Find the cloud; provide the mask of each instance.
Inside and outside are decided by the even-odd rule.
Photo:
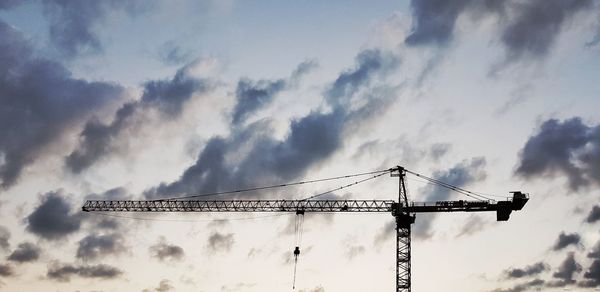
[[[30,232],[46,240],[57,240],[62,239],[71,234],[79,230],[83,219],[82,212],[72,212],[72,206],[59,190],[58,192],[49,192],[43,195],[40,203],[30,215],[26,219],[26,229]]]
[[[183,248],[176,245],[168,244],[164,236],[160,236],[157,243],[149,247],[149,251],[152,257],[156,258],[161,261],[181,261],[185,254]]]
[[[303,289],[299,291],[301,292],[325,292],[325,290],[322,286],[318,286],[312,289],[307,290]]]
[[[14,271],[12,267],[8,264],[0,264],[0,277],[9,277],[14,275]]]
[[[395,219],[393,220],[389,220],[377,233],[374,240],[374,245],[378,247],[383,243],[389,239],[394,238],[396,233],[396,223]]]
[[[570,189],[576,191],[583,187],[593,183],[600,185],[600,126],[586,126],[578,116],[561,122],[555,119],[549,119],[543,123],[537,133],[529,138],[520,154],[520,160],[515,174],[528,180],[542,176],[554,177],[565,174]]]
[[[508,24],[502,31],[501,39],[506,51],[506,61],[509,62],[526,59],[534,59],[546,56],[553,46],[558,35],[561,31],[565,23],[572,19],[577,12],[581,11],[590,6],[593,1],[587,0],[533,0],[514,3],[514,14]]]
[[[588,48],[592,48],[598,46],[599,43],[600,45],[600,23],[598,23],[598,28],[597,26],[596,32],[594,36],[590,41],[586,42],[585,46]]]
[[[293,72],[289,79],[265,80],[253,81],[249,79],[245,78],[240,79],[236,88],[236,104],[234,107],[232,115],[232,123],[235,125],[242,123],[259,109],[264,107],[273,101],[274,97],[281,92],[292,87],[297,86],[302,76],[308,73],[319,65],[313,60],[308,60],[299,64],[297,68]]]
[[[434,179],[459,187],[463,187],[471,183],[485,179],[485,170],[486,160],[482,157],[477,157],[470,160],[465,160],[458,164],[447,170],[434,172],[432,176]],[[421,214],[421,216],[417,216],[412,231],[413,236],[416,238],[425,239],[431,237],[433,234],[431,230],[433,221],[437,214]],[[427,202],[443,201],[451,198],[452,191],[446,188],[430,186],[425,187],[423,192],[426,196],[422,199]]]
[[[597,206],[594,206],[586,218],[586,222],[589,223],[594,223],[598,221],[600,221],[600,206],[596,205]]]
[[[537,290],[536,291],[540,290],[540,287],[544,285],[546,283],[544,280],[540,279],[535,279],[524,283],[518,284],[511,288],[507,289],[497,289],[490,291],[493,292],[515,292],[530,291],[533,289]]]
[[[497,116],[502,116],[523,103],[529,99],[533,95],[534,87],[530,84],[521,84],[511,91],[509,99],[500,107],[493,113]]]
[[[429,155],[433,161],[437,162],[449,152],[452,147],[452,145],[447,143],[436,143],[432,145],[431,146],[429,150]]]
[[[123,274],[123,272],[117,268],[105,264],[91,265],[81,265],[65,264],[57,262],[54,262],[49,265],[46,276],[50,279],[62,282],[69,282],[72,276],[78,276],[82,278],[92,278],[108,280],[117,278]]]
[[[351,260],[357,256],[360,255],[364,254],[366,251],[365,247],[361,245],[353,245],[355,246],[351,246],[347,247],[347,249],[345,253],[346,258],[349,260]]]
[[[214,137],[209,140],[199,154],[195,164],[184,171],[178,180],[170,183],[162,183],[146,191],[145,196],[150,199],[172,197],[184,194],[193,194],[252,187],[259,185],[280,183],[303,176],[310,167],[317,165],[333,155],[343,145],[344,133],[352,127],[365,126],[366,122],[380,115],[389,105],[396,95],[391,91],[381,91],[373,90],[372,94],[363,96],[362,106],[351,107],[347,100],[351,96],[370,83],[381,70],[386,70],[388,59],[387,54],[370,51],[361,53],[357,57],[357,68],[343,72],[330,89],[326,99],[331,107],[330,111],[315,110],[302,117],[292,120],[287,134],[283,140],[273,138],[273,131],[269,120],[261,120],[242,127],[233,127],[228,137]],[[229,160],[225,158],[234,154],[239,159]],[[360,69],[366,67],[370,69]]]
[[[248,79],[242,79],[237,83],[236,94],[237,103],[234,108],[232,118],[234,124],[238,124],[246,120],[253,112],[271,102],[275,95],[282,91],[286,85],[286,81],[282,79],[272,81],[270,80],[261,80],[257,82],[254,82]]]
[[[326,93],[326,97],[329,104],[333,106],[348,105],[354,94],[358,93],[360,89],[369,85],[377,76],[384,76],[393,70],[397,68],[400,63],[400,59],[395,55],[376,49],[368,49],[360,52],[355,59],[356,64],[354,68],[341,73],[329,88]]]
[[[600,239],[587,255],[587,257],[593,259],[593,260],[589,268],[585,272],[583,276],[585,280],[579,282],[579,285],[583,287],[600,287]]]
[[[595,259],[590,266],[583,276],[585,280],[585,281],[580,282],[580,286],[585,287],[599,287],[600,285],[600,259]]]
[[[168,41],[163,44],[160,48],[158,54],[159,59],[164,63],[168,65],[176,65],[185,63],[191,60],[192,56],[191,52],[185,50],[174,42],[172,41]]]
[[[509,269],[504,271],[506,278],[511,279],[527,277],[529,277],[537,275],[543,272],[548,270],[549,268],[547,264],[543,262],[537,262],[537,263],[530,265],[527,266],[523,268],[517,268]]]
[[[137,114],[143,111],[152,109],[160,112],[164,118],[171,119],[179,117],[186,102],[196,94],[204,93],[213,88],[212,82],[206,79],[199,79],[190,75],[191,67],[196,64],[197,60],[180,68],[171,79],[147,81],[144,85],[144,90],[140,100],[126,103],[117,111],[111,123],[105,124],[96,119],[89,120],[80,135],[80,142],[78,147],[64,159],[68,169],[75,173],[79,173],[88,168],[101,159],[118,149],[118,142],[125,130],[135,125]]]
[[[0,0],[0,10],[7,10],[17,6],[23,3],[23,1],[21,0]]]
[[[247,291],[245,290],[253,287],[257,284],[251,283],[240,283],[242,282],[238,283],[232,287],[226,286],[222,286],[220,290],[222,292],[226,292],[243,291]]]
[[[317,61],[313,59],[307,59],[299,64],[296,68],[292,73],[289,79],[290,86],[297,86],[301,79],[304,75],[308,74],[314,70],[319,67],[319,65]]]
[[[580,244],[581,240],[581,238],[579,234],[575,233],[567,234],[563,232],[561,232],[557,240],[553,246],[553,251],[557,251],[561,250],[570,245],[576,245]]]
[[[47,0],[42,2],[44,7],[44,12],[49,21],[50,35],[51,42],[67,57],[72,57],[81,54],[97,53],[102,51],[103,47],[96,31],[104,22],[108,14],[115,12],[125,12],[131,15],[145,10],[147,4],[142,1],[133,0],[121,1],[114,0],[100,1],[90,0],[74,1]]]
[[[446,45],[452,40],[454,28],[457,18],[465,9],[469,7],[471,0],[458,0],[454,1],[434,0],[411,0],[411,7],[413,18],[412,28],[410,34],[406,37],[405,42],[408,45],[414,46],[430,44],[434,44],[440,46]]]
[[[34,244],[29,242],[23,242],[18,245],[17,249],[12,252],[7,258],[9,261],[13,261],[19,263],[23,263],[36,261],[39,257],[41,252],[40,248]]]
[[[127,250],[124,244],[124,239],[122,235],[114,233],[109,234],[92,234],[88,235],[79,241],[76,256],[77,258],[85,260],[92,260],[109,255],[117,255]]]
[[[4,250],[8,250],[10,246],[9,240],[11,235],[10,231],[5,227],[4,226],[0,226],[0,249]]]
[[[587,255],[589,258],[600,259],[600,239],[592,249],[588,255]]]
[[[141,292],[152,292],[150,291],[162,292],[175,291],[174,285],[173,287],[170,281],[166,279],[162,279],[160,282],[158,287],[153,289],[145,289]]]
[[[422,46],[427,45],[441,47],[446,47],[454,39],[456,24],[461,15],[470,14],[475,25],[491,17],[495,19],[498,31],[493,34],[493,39],[498,39],[505,52],[504,60],[493,68],[493,72],[515,61],[528,61],[541,59],[548,55],[562,30],[575,16],[579,12],[584,11],[591,6],[592,0],[563,0],[499,1],[495,0],[487,1],[459,0],[452,1],[434,0],[412,0],[411,4],[412,18],[412,28],[404,42],[409,46]]]
[[[222,234],[218,232],[215,232],[209,236],[207,244],[207,248],[210,253],[225,252],[229,252],[233,246],[235,242],[233,233],[226,234]]]
[[[30,165],[46,152],[50,144],[59,140],[67,133],[89,117],[91,113],[104,107],[111,102],[121,99],[125,90],[119,85],[103,82],[90,82],[72,77],[70,72],[60,64],[34,55],[29,44],[20,33],[5,23],[0,21],[0,61],[3,65],[0,69],[0,126],[0,156],[4,158],[0,162],[0,178],[2,187],[7,188],[15,184],[26,166]]]
[[[570,252],[565,260],[561,264],[556,272],[552,275],[554,279],[559,279],[559,281],[549,283],[550,286],[555,287],[563,287],[567,285],[575,283],[574,276],[577,273],[581,272],[582,268],[580,264],[576,261],[574,253]]]
[[[483,218],[479,216],[475,215],[471,215],[467,220],[465,224],[464,224],[459,232],[456,237],[467,236],[469,236],[481,231],[485,228],[486,224]]]

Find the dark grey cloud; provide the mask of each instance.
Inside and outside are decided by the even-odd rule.
[[[558,251],[563,249],[571,245],[579,245],[581,241],[581,238],[579,234],[575,233],[567,234],[563,232],[561,232],[558,238],[552,248],[553,248],[554,251]]]
[[[65,158],[65,164],[73,173],[79,173],[88,168],[100,159],[114,151],[116,146],[113,146],[114,140],[118,139],[118,135],[125,126],[127,120],[133,113],[135,109],[135,103],[127,103],[117,111],[115,118],[110,125],[106,125],[95,118],[87,122],[83,130],[80,135],[80,143],[76,149]]]
[[[9,239],[10,239],[11,234],[9,230],[5,227],[4,226],[0,226],[0,249],[4,250],[5,251],[9,249],[10,247]]]
[[[69,282],[72,276],[77,276],[84,278],[90,278],[107,280],[119,278],[124,273],[120,269],[106,264],[90,265],[81,265],[67,264],[56,262],[50,264],[46,275],[48,279],[64,282]]]
[[[308,74],[314,70],[319,67],[319,65],[317,61],[313,59],[307,59],[299,64],[296,68],[292,73],[289,79],[290,86],[297,86],[301,79],[304,75]]]
[[[157,288],[149,289],[145,289],[141,291],[144,292],[152,292],[150,291],[162,292],[175,291],[175,287],[172,284],[170,280],[166,279],[162,279],[160,282],[158,287]]]
[[[562,121],[551,119],[544,122],[536,134],[530,137],[521,151],[519,163],[515,173],[522,178],[531,179],[543,176],[553,177],[563,175],[567,177],[569,189],[576,191],[592,183],[600,186],[600,125],[592,126],[585,125],[580,118],[577,117]]]
[[[233,246],[235,242],[233,233],[224,234],[217,232],[213,232],[209,237],[207,243],[207,248],[210,253],[225,252],[229,252]]]
[[[287,136],[283,140],[275,139],[269,120],[263,120],[239,127],[233,127],[228,137],[213,137],[205,145],[194,165],[185,170],[179,179],[170,183],[163,183],[144,192],[147,198],[162,198],[188,194],[193,194],[252,187],[259,185],[279,183],[303,176],[308,169],[324,161],[343,145],[344,131],[358,124],[364,125],[368,121],[376,117],[393,101],[395,96],[389,92],[378,93],[364,96],[363,107],[353,108],[344,100],[349,97],[343,94],[352,95],[372,82],[369,80],[380,74],[381,69],[387,71],[387,53],[368,52],[357,55],[357,66],[354,70],[341,73],[329,92],[337,92],[326,96],[332,110],[326,112],[314,110],[305,116],[291,121]],[[234,153],[241,158],[233,164],[228,164],[225,157]],[[240,148],[247,150],[240,154]],[[370,63],[377,63],[381,65],[374,66]],[[370,72],[368,73],[351,73],[353,72]],[[367,66],[371,69],[360,69]]]
[[[535,276],[550,269],[549,266],[543,262],[538,262],[527,266],[523,268],[512,268],[504,271],[505,277],[509,279],[521,278],[526,277],[530,277]]]
[[[598,221],[600,221],[600,206],[596,205],[597,206],[594,206],[586,218],[586,222],[589,223],[594,223]]]
[[[286,81],[282,79],[272,81],[270,80],[262,80],[255,82],[248,79],[242,79],[237,83],[236,94],[236,98],[237,102],[233,110],[232,121],[234,124],[238,124],[246,120],[253,112],[271,102],[276,94],[282,91],[286,86]]]
[[[31,262],[35,261],[39,258],[41,253],[41,249],[33,243],[27,242],[23,242],[18,245],[16,250],[15,250],[8,256],[7,260],[16,262],[21,263]]]
[[[149,1],[127,0],[128,1],[109,0],[103,0],[99,1],[93,0],[74,1],[54,0],[43,0],[44,13],[48,19],[49,25],[50,41],[67,57],[72,57],[81,54],[97,53],[102,51],[103,47],[97,33],[98,30],[105,21],[108,14],[116,12],[124,12],[129,15],[134,15],[147,9]]]
[[[461,228],[457,235],[457,237],[465,236],[469,236],[481,231],[486,227],[486,223],[483,218],[477,215],[472,215],[467,219],[465,223]]]
[[[236,104],[234,107],[232,115],[232,123],[235,125],[242,123],[255,112],[259,109],[264,107],[273,101],[275,96],[282,91],[296,85],[302,76],[308,73],[316,67],[317,63],[312,60],[301,62],[293,72],[289,79],[265,80],[253,81],[249,79],[245,78],[240,79],[236,88]]]
[[[506,50],[506,57],[507,61],[511,61],[525,59],[538,58],[546,56],[554,44],[565,23],[566,23],[575,17],[576,13],[585,9],[591,5],[592,0],[532,0],[530,1],[523,1],[513,4],[515,13],[510,22],[504,29],[501,36],[501,40]]]
[[[0,264],[0,277],[9,277],[14,275],[14,271],[12,266],[8,264]]]
[[[26,230],[44,239],[51,240],[57,240],[62,239],[80,229],[83,218],[82,213],[78,211],[74,212],[69,200],[59,192],[48,192],[42,196],[40,204],[35,209],[26,219]]]
[[[360,52],[355,59],[356,64],[354,68],[341,73],[326,92],[327,101],[333,106],[338,106],[349,102],[352,96],[358,92],[360,88],[368,86],[376,77],[385,75],[396,68],[400,63],[400,59],[394,55],[378,49],[371,49]]]
[[[414,46],[420,45],[433,44],[440,46],[446,45],[452,40],[455,24],[458,17],[470,4],[472,0],[457,0],[453,1],[435,0],[411,0],[411,8],[413,17],[412,24],[412,28],[410,33],[405,40],[406,44]]]
[[[160,260],[161,261],[181,261],[185,254],[184,250],[179,246],[167,243],[165,238],[161,236],[156,244],[152,245],[149,249],[151,256]]]
[[[192,62],[180,68],[171,79],[147,81],[144,85],[144,90],[140,100],[126,103],[117,111],[111,123],[105,124],[95,119],[88,121],[80,135],[80,142],[77,148],[65,158],[66,167],[75,173],[79,173],[92,165],[109,154],[119,149],[118,141],[122,139],[121,135],[136,123],[136,113],[149,109],[154,109],[163,114],[164,118],[173,119],[180,115],[185,104],[195,94],[205,93],[214,87],[211,81],[194,77],[189,74],[190,66],[194,66],[196,62]]]
[[[572,284],[576,282],[574,278],[575,274],[581,272],[582,268],[580,264],[576,261],[574,252],[569,252],[565,260],[562,262],[557,271],[553,273],[552,277],[559,280],[548,284],[551,286],[554,287],[561,287]]]
[[[78,247],[76,255],[77,258],[85,260],[92,260],[109,255],[117,255],[126,251],[127,249],[124,242],[124,238],[121,234],[114,233],[108,234],[89,234],[78,242]]]
[[[102,108],[110,102],[121,99],[124,89],[119,85],[103,82],[90,82],[72,77],[70,72],[60,64],[34,55],[30,44],[23,38],[22,34],[0,20],[0,61],[3,65],[0,69],[0,154],[4,159],[0,163],[0,174],[1,186],[6,188],[15,184],[26,166],[30,165],[46,152],[48,145],[62,138],[66,133],[75,128],[88,118],[91,113]]]
[[[587,256],[590,258],[599,259],[600,259],[600,239],[588,254]]]
[[[23,1],[25,0],[0,0],[0,10],[7,10],[17,6],[25,2]]]
[[[600,259],[595,259],[590,266],[585,272],[583,276],[585,280],[584,281],[580,281],[580,286],[585,287],[600,287]]]
[[[159,59],[164,63],[168,65],[177,65],[182,64],[188,62],[192,59],[192,53],[184,49],[172,41],[167,41],[159,48],[158,55]]]
[[[579,282],[579,286],[584,287],[600,287],[600,239],[587,255],[587,257],[593,259],[593,260],[589,267],[585,272],[583,276],[584,280]]]
[[[436,143],[432,145],[431,146],[429,150],[429,155],[433,161],[437,162],[438,161],[448,153],[452,147],[452,145],[447,143]]]
[[[473,22],[476,24],[492,16],[497,22],[497,35],[491,38],[499,40],[505,52],[504,60],[493,68],[492,73],[512,62],[524,60],[537,60],[541,59],[549,54],[562,30],[575,18],[578,12],[590,10],[593,0],[533,0],[529,1],[507,0],[490,0],[484,1],[462,0],[449,1],[439,0],[411,0],[412,28],[409,35],[405,38],[405,43],[410,46],[416,46],[431,45],[439,47],[446,47],[453,39],[457,21],[462,15],[470,15]]]
[[[381,246],[381,244],[390,239],[395,237],[396,231],[395,232],[396,224],[395,220],[389,220],[377,233],[375,236],[374,241],[374,245],[377,247]]]
[[[464,187],[471,183],[485,179],[485,170],[486,160],[482,157],[477,157],[470,160],[465,160],[449,169],[442,171],[435,171],[432,176],[434,179],[459,187]],[[415,238],[425,239],[431,237],[433,234],[431,230],[432,224],[436,216],[435,214],[421,214],[416,219],[413,228],[413,234]],[[448,189],[429,185],[422,191],[425,195],[421,200],[428,202],[442,201],[451,199],[452,191]]]
[[[524,283],[518,284],[511,288],[505,289],[495,289],[490,292],[515,292],[530,291],[533,289],[536,291],[540,291],[546,282],[544,280],[540,279],[533,279],[535,280],[528,281]]]
[[[188,194],[212,192],[225,189],[243,188],[267,183],[285,181],[302,176],[309,167],[325,159],[341,146],[344,117],[342,112],[321,113],[313,112],[298,120],[292,121],[290,132],[284,141],[278,141],[271,137],[270,127],[264,123],[254,123],[242,129],[234,130],[233,135],[228,138],[216,137],[209,140],[200,154],[195,164],[184,172],[178,181],[168,184],[163,183],[145,193],[148,198],[156,198],[181,194]],[[249,141],[254,142],[247,155],[236,166],[227,166],[225,159],[226,154],[238,151],[240,146]]]

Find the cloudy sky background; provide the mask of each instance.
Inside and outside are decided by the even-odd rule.
[[[85,199],[148,199],[252,187],[384,169],[398,165],[474,191],[500,196],[519,189],[531,194],[530,203],[507,222],[495,222],[495,214],[445,214],[419,215],[413,231],[413,287],[415,291],[463,291],[594,290],[600,287],[600,98],[600,4],[592,0],[471,1],[256,1],[36,1],[0,0],[0,290],[13,291],[290,291],[291,287],[294,214],[91,214],[79,212]],[[389,214],[307,214],[298,267],[297,291],[390,291],[394,289],[395,259],[393,220]],[[397,180],[385,177],[331,194],[327,198],[396,199]],[[233,196],[227,198],[299,199],[354,181],[348,180]],[[408,177],[411,201],[467,199]]]

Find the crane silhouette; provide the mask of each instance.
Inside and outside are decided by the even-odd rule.
[[[81,209],[86,212],[294,212],[298,215],[302,215],[306,212],[344,212],[348,213],[357,212],[388,212],[395,217],[396,229],[396,292],[411,291],[411,226],[415,221],[415,213],[450,212],[474,212],[495,211],[497,221],[507,221],[513,211],[521,210],[529,199],[528,195],[519,191],[511,192],[512,197],[499,201],[491,199],[484,195],[469,191],[397,166],[386,170],[333,178],[249,189],[188,196],[156,200],[87,200]],[[300,200],[208,200],[198,199],[190,200],[190,198],[254,191],[327,180],[357,176],[368,174],[375,174],[369,178]],[[388,173],[399,178],[398,200],[316,200],[315,198],[383,175]],[[409,202],[406,189],[405,177],[408,173],[423,179],[430,183],[461,193],[476,200],[437,201],[433,202]],[[295,259],[301,253],[297,245],[293,251]]]

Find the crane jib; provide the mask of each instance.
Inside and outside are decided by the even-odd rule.
[[[513,210],[520,210],[529,198],[516,196],[512,200],[500,201],[467,201],[411,202],[407,207],[392,200],[158,200],[154,201],[132,200],[87,200],[82,208],[83,211],[126,212],[295,212],[299,211],[310,212],[393,212],[399,208],[401,212],[410,213],[451,212],[469,212],[496,211],[498,215],[498,221],[505,221]]]

